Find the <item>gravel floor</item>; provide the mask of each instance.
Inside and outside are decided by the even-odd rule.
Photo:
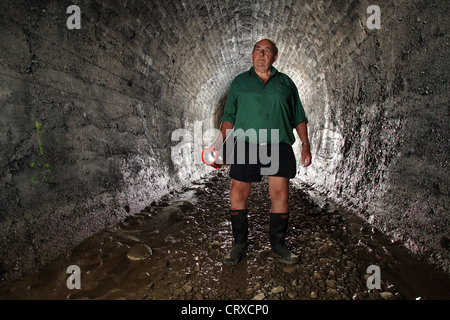
[[[169,194],[158,202],[129,217],[117,226],[105,230],[86,240],[70,252],[54,261],[36,273],[0,287],[0,299],[112,299],[187,300],[306,300],[324,300],[449,299],[449,277],[410,255],[401,244],[392,243],[370,225],[325,201],[320,206],[313,199],[314,190],[307,186],[291,184],[290,195],[290,224],[287,242],[290,249],[302,258],[299,264],[289,267],[271,256],[268,231],[268,224],[270,203],[267,180],[253,184],[249,204],[249,249],[246,258],[233,268],[222,264],[223,257],[231,246],[231,227],[228,216],[230,180],[226,169],[220,169],[179,193]],[[71,265],[79,266],[81,273],[81,289],[68,290],[66,268]],[[367,288],[367,268],[371,265],[379,266],[381,273],[381,289]]]

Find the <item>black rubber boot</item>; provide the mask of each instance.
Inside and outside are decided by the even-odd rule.
[[[273,254],[287,264],[295,264],[299,262],[299,257],[289,251],[285,245],[285,239],[287,231],[289,217],[289,213],[284,214],[270,213],[270,241],[272,249]]]
[[[246,252],[247,248],[248,224],[248,218],[247,213],[249,212],[245,209],[246,210],[230,210],[230,217],[232,226],[232,230],[234,241],[231,251],[226,255],[224,259],[224,263],[230,266],[235,266],[244,256]]]

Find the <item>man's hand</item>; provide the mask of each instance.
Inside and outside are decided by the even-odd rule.
[[[306,144],[302,146],[301,155],[301,164],[305,167],[309,166],[311,164],[311,160],[310,145],[308,144]]]

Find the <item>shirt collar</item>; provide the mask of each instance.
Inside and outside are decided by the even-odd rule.
[[[269,79],[273,77],[277,72],[278,74],[278,70],[273,66],[270,68],[272,69],[271,72],[271,76],[270,74]],[[256,72],[255,71],[253,66],[252,66],[249,71],[249,77],[252,73],[257,76]]]

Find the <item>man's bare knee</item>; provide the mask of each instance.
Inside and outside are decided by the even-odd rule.
[[[240,185],[233,184],[231,189],[230,192],[230,196],[236,199],[242,200],[246,200],[248,198],[250,191],[250,186]]]
[[[271,200],[272,204],[271,208],[271,212],[277,213],[286,212],[289,208],[288,204],[289,196],[289,179],[280,177],[269,177],[269,193]]]
[[[233,179],[230,192],[230,197],[232,209],[245,209],[246,207],[251,188],[251,183],[241,182]]]
[[[281,190],[278,190],[270,192],[270,197],[272,202],[276,201],[277,202],[286,202],[287,204],[289,197],[288,192],[286,192]]]

